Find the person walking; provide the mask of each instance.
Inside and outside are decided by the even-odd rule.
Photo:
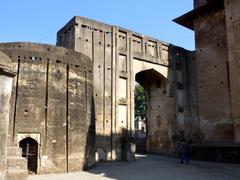
[[[188,153],[189,145],[184,138],[179,145],[180,157],[180,163],[183,164],[184,164],[185,161],[188,165],[189,164]]]

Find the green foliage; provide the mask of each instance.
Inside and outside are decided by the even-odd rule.
[[[141,85],[137,84],[135,86],[135,93],[134,91],[135,97],[135,117],[141,117],[142,119],[146,117],[147,110],[146,107],[146,97],[144,88]]]

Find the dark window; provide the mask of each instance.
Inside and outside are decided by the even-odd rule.
[[[184,112],[184,108],[181,106],[179,107],[178,108],[178,112],[184,113],[182,112]]]
[[[183,89],[184,87],[183,83],[177,83],[177,88],[179,89]]]
[[[161,88],[161,80],[157,80],[156,83],[156,88]]]

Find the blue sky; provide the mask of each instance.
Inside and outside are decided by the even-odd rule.
[[[172,22],[173,19],[191,10],[193,4],[192,0],[169,0],[165,1],[161,0],[123,0],[119,1],[113,0],[70,0],[66,1],[60,0],[6,0],[1,2],[0,9],[0,42],[7,42],[22,41],[46,43],[51,44],[55,44],[56,40],[56,32],[74,16],[76,15],[86,17],[110,24],[116,25],[161,40],[192,50],[194,49],[194,36],[193,32]]]

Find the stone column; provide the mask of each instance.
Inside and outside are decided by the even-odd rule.
[[[11,95],[12,87],[13,73],[11,70],[11,61],[9,57],[1,52],[0,53],[0,180],[6,179],[5,178],[7,166],[7,142],[8,136],[9,116],[9,108],[10,104],[9,102]]]

